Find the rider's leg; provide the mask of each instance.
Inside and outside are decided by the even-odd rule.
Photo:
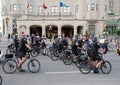
[[[26,60],[28,58],[24,57],[26,56],[26,52],[20,52],[19,58],[20,58],[18,65],[17,69],[18,68],[20,70],[22,66],[22,65]]]
[[[103,62],[103,60],[101,60],[96,64],[96,68],[99,68]]]
[[[21,69],[22,65],[26,60],[26,57],[24,57],[21,59],[20,60],[18,64],[18,69]]]
[[[71,54],[71,58],[74,60],[78,57],[74,54]]]

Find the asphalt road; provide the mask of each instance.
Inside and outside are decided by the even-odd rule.
[[[105,59],[106,60],[110,61],[110,62],[112,65],[112,71],[108,74],[103,74],[100,70],[100,73],[99,74],[95,74],[92,72],[88,74],[82,74],[79,70],[74,64],[70,65],[64,65],[64,64],[61,60],[55,61],[53,61],[49,58],[46,56],[40,55],[36,58],[40,61],[41,65],[41,68],[39,72],[37,73],[30,73],[27,68],[27,62],[30,60],[27,60],[23,66],[23,68],[27,71],[22,73],[21,73],[17,71],[13,74],[8,74],[4,73],[1,66],[3,65],[1,63],[0,66],[0,75],[2,75],[3,79],[3,84],[1,85],[120,85],[120,56],[119,56],[113,52],[109,52],[105,55],[103,55]],[[0,48],[4,51],[5,51],[5,48]]]

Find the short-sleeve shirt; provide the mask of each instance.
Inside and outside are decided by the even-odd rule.
[[[20,51],[22,52],[26,52],[27,46],[26,48],[27,41],[28,40],[24,39],[21,41],[22,45]]]
[[[100,49],[100,47],[97,42],[93,42],[91,45],[91,51],[98,52],[98,49]]]

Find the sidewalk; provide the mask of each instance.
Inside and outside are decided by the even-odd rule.
[[[4,38],[4,40],[3,38],[0,42],[0,48],[7,48],[7,46],[11,44],[11,39],[9,42],[8,40]]]

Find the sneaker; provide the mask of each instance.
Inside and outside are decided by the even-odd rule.
[[[99,73],[99,70],[96,68],[94,71],[94,73]]]
[[[20,69],[19,72],[25,72],[25,70],[24,69]]]

